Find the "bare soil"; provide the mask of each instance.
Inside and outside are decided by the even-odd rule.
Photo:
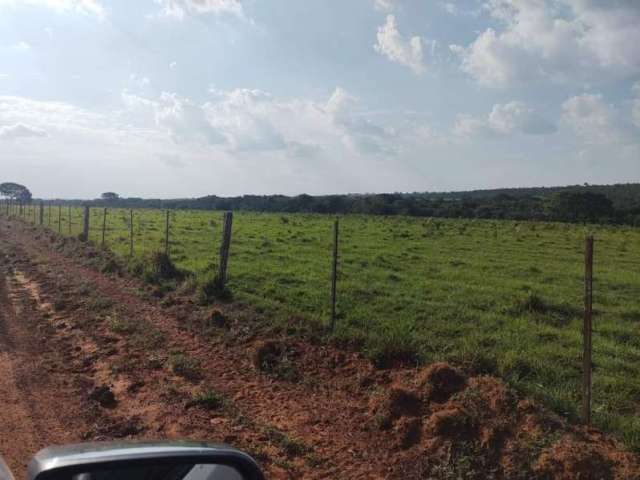
[[[94,440],[127,439],[193,439],[224,442],[250,452],[264,468],[268,478],[356,479],[413,478],[640,479],[638,458],[613,439],[594,430],[570,424],[510,390],[498,378],[470,375],[442,363],[426,367],[379,370],[357,352],[294,338],[267,337],[259,327],[260,319],[247,307],[226,303],[207,308],[197,307],[187,295],[162,294],[125,275],[105,275],[92,266],[101,253],[92,248],[15,221],[0,218],[0,452],[20,479],[31,456],[45,445]]]

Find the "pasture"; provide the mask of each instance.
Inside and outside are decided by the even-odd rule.
[[[422,363],[444,360],[474,371],[499,375],[522,392],[541,401],[556,412],[575,419],[579,412],[581,384],[584,238],[587,233],[595,235],[593,369],[593,424],[618,435],[631,449],[640,450],[640,231],[631,227],[574,225],[554,223],[435,219],[400,217],[346,216],[340,219],[338,298],[338,318],[333,340],[355,345],[382,366],[398,361]],[[282,329],[310,326],[307,334],[328,323],[330,312],[330,285],[333,217],[309,214],[268,214],[235,212],[229,266],[229,286],[235,300],[253,306],[270,326]],[[177,266],[199,278],[217,264],[223,212],[174,210],[170,214],[170,255]],[[164,211],[135,210],[133,225],[135,257],[141,258],[164,247]],[[129,254],[129,210],[108,209],[105,246],[126,260]],[[71,230],[66,207],[61,208],[61,234],[77,236],[81,231],[81,209],[71,209]],[[90,241],[101,245],[103,209],[94,208],[91,217]],[[58,231],[58,208],[52,207],[50,229]],[[33,211],[25,215],[33,221]]]

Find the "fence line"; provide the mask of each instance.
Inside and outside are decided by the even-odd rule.
[[[581,408],[583,423],[591,424],[592,382],[592,336],[594,236],[587,236],[585,240],[584,290],[583,353],[582,403]],[[339,240],[339,221],[337,217],[333,223],[330,296],[330,329],[334,333],[337,321]],[[219,265],[217,279],[219,288],[225,288],[227,282],[230,250],[232,237],[233,213],[229,211],[223,213],[222,224],[223,224],[219,255]],[[25,205],[19,202],[6,200],[0,210],[10,217],[16,217],[44,227],[44,203]],[[80,238],[84,241],[90,241],[92,211],[99,215],[99,211],[84,204],[82,208],[82,231]],[[129,257],[133,259],[135,251],[134,211],[130,208],[128,222],[129,232]],[[169,255],[170,249],[171,213],[166,209],[165,214],[164,243],[164,252]],[[106,247],[108,218],[119,218],[114,215],[108,217],[108,208],[104,208],[102,217],[101,246]],[[67,219],[69,236],[73,234],[73,209],[69,205]],[[62,233],[62,205],[58,205],[58,233]],[[48,226],[51,227],[51,214],[52,204],[48,203]],[[143,229],[142,220],[138,216],[138,235]],[[498,227],[494,224],[493,235],[498,239]],[[122,214],[122,221],[127,224],[126,212]],[[145,248],[144,235],[142,235],[143,252]]]

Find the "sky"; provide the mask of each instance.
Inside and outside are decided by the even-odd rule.
[[[25,184],[40,198],[95,198],[107,190],[125,196],[172,198],[208,195],[405,192],[640,181],[640,0],[348,0],[0,0],[0,180]]]

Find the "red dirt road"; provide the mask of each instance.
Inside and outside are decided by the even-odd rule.
[[[257,369],[253,353],[264,343],[257,318],[248,309],[231,304],[219,305],[224,321],[210,323],[211,310],[198,307],[185,295],[170,294],[161,301],[150,296],[148,289],[135,279],[101,274],[90,265],[100,256],[94,249],[21,223],[0,218],[0,453],[20,479],[30,456],[46,445],[90,440],[186,438],[228,443],[252,453],[270,478],[444,478],[640,478],[637,459],[612,440],[598,433],[572,426],[509,392],[498,380],[487,377],[468,377],[443,365],[421,370],[378,371],[358,354],[287,338],[276,338],[276,350],[287,352],[278,375]]]

